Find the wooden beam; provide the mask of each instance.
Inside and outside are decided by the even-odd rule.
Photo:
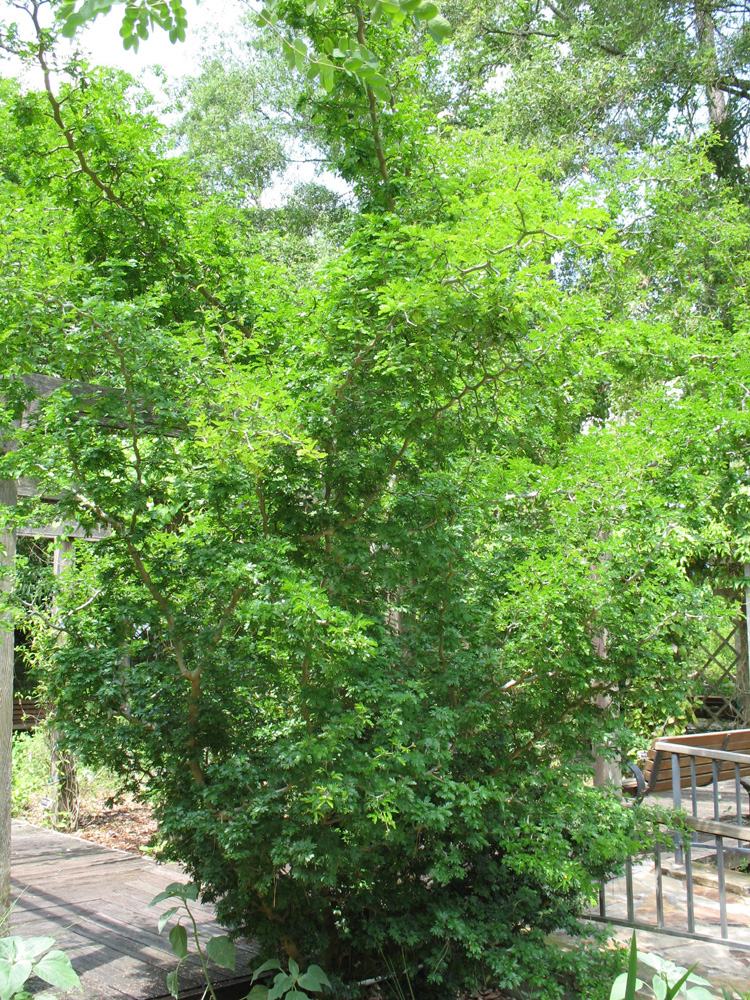
[[[22,382],[34,395],[24,412],[21,422],[21,426],[28,426],[29,417],[33,415],[41,400],[49,397],[55,392],[61,389],[89,406],[108,397],[125,400],[125,391],[120,388],[68,380],[40,374],[21,375]],[[153,408],[142,400],[133,400],[137,418],[147,426],[157,425],[157,420],[154,415]],[[130,430],[130,424],[125,420],[112,420],[99,417],[97,421],[100,427],[112,430]],[[158,433],[170,437],[178,437],[183,432],[178,428],[167,429],[161,425]]]
[[[33,391],[36,398],[47,398],[60,388],[64,388],[73,396],[101,397],[107,395],[122,395],[122,389],[81,382],[75,382],[57,377],[34,373],[21,376],[22,381],[27,388]]]
[[[744,753],[736,753],[682,744],[661,739],[654,744],[654,750],[669,753],[676,753],[682,755],[741,764],[750,764],[750,754]]]
[[[6,615],[0,615],[0,913],[6,913],[10,905],[11,820],[13,701],[14,634],[12,620]],[[15,530],[3,518],[0,522],[0,566],[6,570],[12,570],[15,562]],[[0,505],[11,508],[16,506],[17,490],[15,481],[0,481]],[[0,590],[8,592],[12,585],[12,579],[0,579]]]
[[[746,842],[750,842],[750,826],[741,826],[712,820],[689,817],[685,817],[683,821],[687,826],[697,832],[704,833],[732,840],[736,840]]]
[[[111,537],[111,529],[107,527],[85,528],[74,522],[60,521],[38,527],[34,526],[25,526],[17,528],[17,537],[23,537],[57,539],[58,538],[73,539],[87,541],[98,541]]]

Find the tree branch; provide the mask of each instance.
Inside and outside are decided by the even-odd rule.
[[[384,151],[377,110],[377,99],[371,87],[365,84],[368,100],[372,134],[381,177],[384,182],[388,212],[395,212],[395,203],[390,190],[390,178],[388,166]],[[361,45],[365,46],[365,21],[361,10],[358,6],[356,10],[357,24],[357,39]]]

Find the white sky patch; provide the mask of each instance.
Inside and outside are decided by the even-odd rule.
[[[188,25],[184,42],[171,43],[167,33],[159,28],[154,29],[147,40],[141,41],[137,52],[125,49],[119,32],[122,22],[123,7],[117,4],[107,15],[100,15],[70,42],[61,39],[59,43],[59,64],[78,47],[93,66],[120,68],[140,80],[158,101],[154,112],[167,122],[172,116],[164,110],[169,102],[166,87],[177,83],[182,77],[199,75],[203,58],[211,53],[222,35],[232,38],[249,8],[237,0],[194,0],[187,4]],[[353,190],[341,177],[313,162],[291,162],[286,172],[274,179],[270,187],[263,192],[261,203],[264,208],[278,207],[287,200],[296,185],[316,180],[338,194],[349,197]],[[41,71],[37,66],[24,67],[17,58],[0,56],[0,76],[15,77],[31,89],[40,89],[44,86]],[[31,38],[31,23],[23,11],[11,10],[0,20],[2,24],[17,22],[23,38]],[[292,160],[313,161],[321,154],[306,144],[296,143],[291,154]]]
[[[200,4],[188,3],[188,28],[185,42],[171,43],[166,32],[157,27],[145,41],[141,41],[137,52],[124,49],[119,30],[122,23],[123,6],[117,4],[107,15],[100,15],[69,42],[60,39],[59,50],[62,60],[78,46],[94,66],[117,67],[144,81],[149,88],[158,90],[161,86],[160,78],[154,73],[155,67],[161,67],[169,80],[174,80],[199,72],[201,57],[211,46],[211,37],[217,38],[221,33],[231,34],[242,16],[243,8],[230,0],[201,0]],[[0,61],[0,74],[7,77],[15,75],[34,87],[41,86],[41,72],[35,69],[25,70],[17,59],[8,56]],[[4,24],[17,22],[23,38],[31,37],[29,19],[22,11],[10,10],[1,20]]]

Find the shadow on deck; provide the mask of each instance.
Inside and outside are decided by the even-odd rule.
[[[11,933],[27,936],[48,935],[55,937],[58,946],[67,952],[81,979],[86,1000],[151,1000],[167,996],[166,974],[176,966],[166,932],[157,934],[157,918],[169,904],[150,908],[150,900],[171,882],[188,880],[177,865],[158,865],[150,859],[90,843],[71,836],[13,821],[12,892],[15,903],[11,919]],[[191,904],[203,940],[222,931],[210,905]],[[251,946],[238,944],[236,974],[215,968],[215,983],[244,977],[254,952]],[[180,981],[181,992],[200,985],[202,978],[198,959],[185,961]]]

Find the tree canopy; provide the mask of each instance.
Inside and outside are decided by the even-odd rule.
[[[249,65],[212,62],[183,92],[184,117],[171,132],[153,116],[146,93],[126,75],[73,60],[54,72],[57,31],[112,4],[56,5],[57,25],[41,24],[42,4],[28,0],[35,38],[5,29],[1,43],[33,57],[45,72],[41,93],[4,80],[0,97],[0,225],[4,425],[17,446],[2,458],[3,476],[31,478],[39,488],[15,513],[26,524],[47,521],[50,496],[60,518],[110,529],[106,539],[81,550],[59,585],[54,606],[15,607],[34,621],[39,683],[56,705],[56,723],[80,755],[113,768],[158,810],[161,854],[184,862],[229,927],[257,938],[266,952],[314,961],[349,985],[383,973],[383,955],[399,955],[421,983],[421,996],[490,981],[552,997],[574,976],[577,959],[546,946],[550,930],[572,929],[600,879],[619,869],[649,819],[590,781],[592,746],[624,747],[635,728],[663,723],[690,689],[690,650],[721,611],[709,574],[748,559],[746,283],[749,215],[742,178],[718,170],[710,143],[687,133],[620,151],[589,146],[582,169],[581,127],[514,134],[502,105],[493,117],[477,109],[486,78],[459,90],[475,30],[491,72],[524,47],[539,68],[552,31],[589,70],[634,27],[623,15],[601,38],[589,8],[555,18],[517,6],[479,8],[449,54],[421,31],[441,17],[431,4],[316,5],[280,4],[271,11],[315,54],[355,23],[377,60],[382,84],[332,52],[343,68],[293,88]],[[315,211],[258,208],[258,198],[289,149],[249,100],[252,83],[294,103],[288,114],[353,188],[348,213],[322,199]],[[165,28],[178,26],[180,4],[127,4]],[[70,381],[37,399],[23,377],[36,373]],[[629,97],[640,124],[652,112]],[[687,38],[677,13],[666,29]],[[242,94],[246,116],[227,115]],[[614,124],[605,106],[597,127]]]

